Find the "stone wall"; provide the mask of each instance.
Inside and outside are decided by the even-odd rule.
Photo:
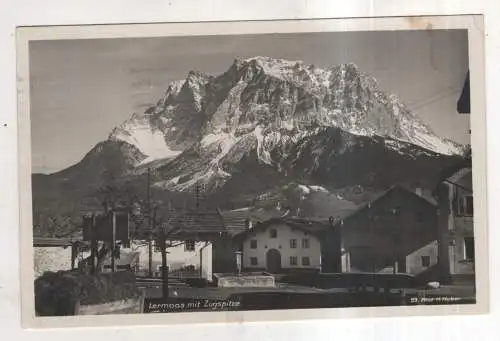
[[[139,314],[144,312],[144,292],[141,297],[129,299],[100,304],[90,305],[81,305],[77,302],[75,309],[75,315],[96,315],[119,314]]]

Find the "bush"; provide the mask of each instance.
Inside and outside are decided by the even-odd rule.
[[[35,280],[34,286],[35,292],[35,306],[36,314],[40,316],[62,316],[73,315],[76,303],[79,301],[81,305],[89,305],[98,304],[138,297],[140,293],[135,284],[135,276],[132,272],[124,271],[91,275],[76,273],[69,271],[60,271],[58,272],[47,272],[43,275]]]

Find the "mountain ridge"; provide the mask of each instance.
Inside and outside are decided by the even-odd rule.
[[[142,116],[152,127],[153,137],[161,130],[165,138],[165,145],[158,144],[166,150],[177,150],[171,155],[167,152],[163,155],[153,152],[148,153],[144,143],[138,148],[154,159],[179,155],[178,151],[201,140],[205,135],[229,134],[240,134],[253,129],[263,120],[267,126],[270,118],[280,122],[282,127],[302,128],[313,122],[326,126],[337,126],[344,130],[361,135],[376,135],[396,138],[403,141],[410,142],[447,155],[459,153],[461,148],[454,142],[437,137],[427,125],[423,123],[403,105],[395,95],[383,95],[375,79],[366,75],[353,63],[344,64],[324,70],[301,62],[292,62],[264,57],[256,57],[243,60],[238,58],[225,73],[215,77],[191,70],[181,86],[182,81],[172,82],[162,99]],[[115,133],[110,135],[111,139],[122,139],[133,144],[129,139]],[[186,121],[192,134],[186,134],[183,125]],[[392,117],[383,114],[388,111]],[[180,129],[185,134],[178,134]],[[179,140],[185,143],[179,145]],[[190,111],[191,115],[185,113]]]
[[[61,210],[72,197],[78,203],[94,196],[98,189],[110,182],[133,185],[136,190],[145,192],[147,173],[152,169],[151,188],[158,200],[186,202],[200,184],[204,189],[208,205],[246,207],[258,198],[273,196],[292,185],[312,189],[321,188],[321,194],[315,195],[315,204],[300,203],[310,212],[320,212],[312,208],[324,199],[332,205],[339,205],[343,201],[358,204],[370,199],[374,194],[395,184],[433,188],[442,169],[461,161],[461,145],[439,137],[401,102],[396,95],[383,93],[375,79],[364,73],[353,62],[322,69],[300,61],[289,61],[261,56],[235,60],[224,73],[215,76],[191,70],[184,80],[172,82],[156,104],[141,114],[136,113],[113,129],[106,140],[100,142],[78,163],[62,171],[44,176],[33,175],[33,196],[38,206],[49,206]]]

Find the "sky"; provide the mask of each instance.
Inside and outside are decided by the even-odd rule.
[[[388,93],[393,93],[439,135],[463,144],[469,143],[470,115],[461,115],[456,112],[456,106],[468,68],[468,51],[467,32],[460,30],[432,30],[428,31],[344,32],[285,34],[137,38],[30,41],[30,98],[33,172],[48,173],[58,171],[76,163],[99,142],[106,139],[113,128],[135,113],[141,113],[160,99],[170,82],[185,78],[191,69],[215,75],[225,72],[237,57],[265,56],[293,60],[301,60],[319,67],[327,67],[348,62],[356,63],[362,71],[376,78],[381,88]]]

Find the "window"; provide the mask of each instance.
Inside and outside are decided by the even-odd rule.
[[[290,239],[290,248],[297,248],[297,239]]]
[[[473,215],[473,196],[471,195],[469,195],[464,198],[466,198],[465,209],[465,214],[471,216]]]
[[[277,230],[275,229],[271,229],[270,232],[270,237],[273,238],[277,238]]]
[[[460,197],[458,200],[458,204],[457,211],[458,215],[463,216],[472,216],[473,214],[473,196],[471,195],[467,195]]]
[[[474,256],[475,252],[474,247],[474,238],[472,237],[465,237],[464,240],[465,255],[465,259],[470,261],[474,261]]]
[[[258,265],[258,261],[257,257],[250,257],[250,264],[251,266],[255,266]]]
[[[298,262],[297,259],[297,257],[295,256],[290,256],[290,265],[292,266],[296,266]]]
[[[194,251],[195,249],[195,242],[192,240],[188,240],[186,241],[185,242],[185,251]]]
[[[303,239],[302,242],[302,248],[306,249],[309,248],[309,239]]]
[[[430,256],[421,256],[421,263],[423,267],[429,267],[430,265]]]
[[[250,248],[253,249],[257,249],[257,240],[251,240],[250,243]]]
[[[302,265],[304,266],[308,266],[310,265],[310,261],[309,257],[302,257]]]

